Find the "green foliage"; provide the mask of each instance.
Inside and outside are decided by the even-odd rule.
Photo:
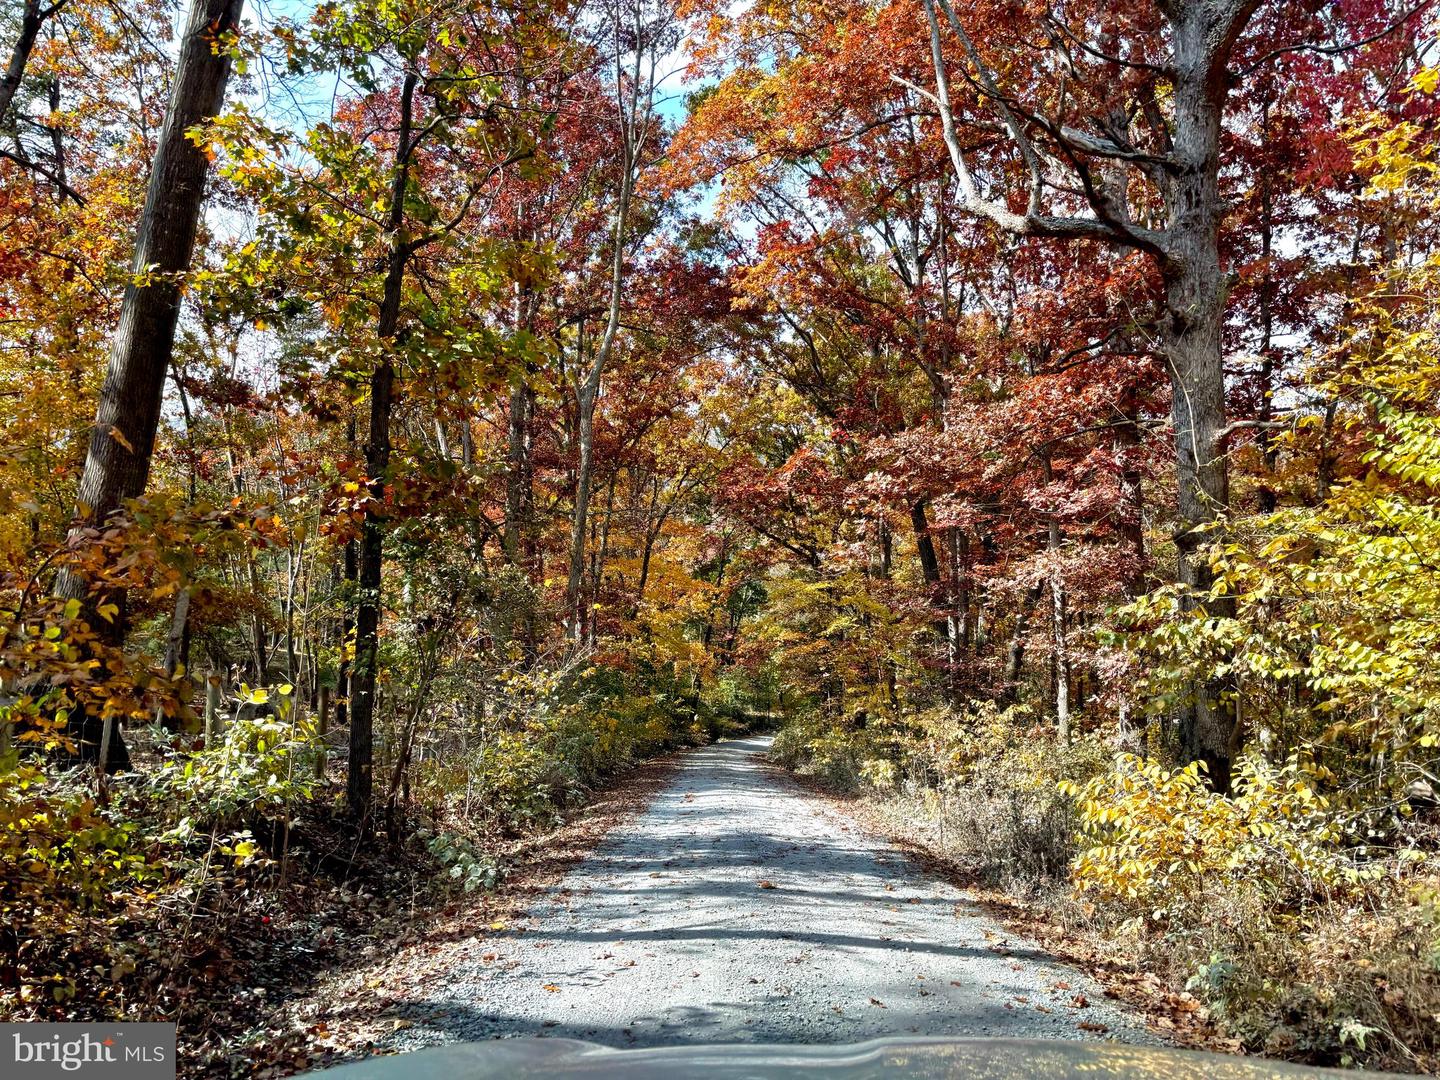
[[[184,844],[199,832],[233,829],[253,816],[282,818],[312,797],[316,752],[314,718],[297,716],[293,687],[284,684],[273,691],[244,688],[236,704],[238,713],[211,747],[170,755],[158,769],[142,778],[137,799],[184,810],[165,838]],[[268,716],[255,711],[263,707],[271,710]],[[253,844],[240,853],[251,854]]]
[[[462,892],[467,893],[495,888],[503,876],[503,870],[496,858],[462,837],[446,831],[422,827],[416,831],[416,836],[445,871],[445,879]]]

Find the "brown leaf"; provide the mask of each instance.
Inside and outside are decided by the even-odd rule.
[[[757,882],[758,887],[762,889],[775,889],[776,887],[774,883],[768,880],[763,879]]]

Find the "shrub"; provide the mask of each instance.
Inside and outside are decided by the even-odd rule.
[[[1295,758],[1278,767],[1253,754],[1237,763],[1231,799],[1215,793],[1205,782],[1199,762],[1175,770],[1126,754],[1117,757],[1113,769],[1082,786],[1067,780],[1060,790],[1078,799],[1083,840],[1088,845],[1075,861],[1074,878],[1079,889],[1165,915],[1165,905],[1201,904],[1214,879],[1251,882],[1284,910],[1372,877],[1370,870],[1343,858],[1334,847],[1340,833],[1325,799],[1318,794]]]
[[[1436,1049],[1434,1017],[1440,1010],[1440,915],[1434,883],[1416,849],[1382,850],[1372,845],[1349,847],[1341,815],[1316,790],[1311,774],[1297,758],[1277,765],[1252,754],[1238,762],[1230,799],[1210,791],[1197,765],[1174,770],[1124,754],[1086,785],[1063,785],[1078,801],[1083,849],[1072,864],[1076,888],[1100,904],[1097,915],[1112,933],[1132,932],[1152,963],[1179,976],[1233,1035],[1255,1050],[1321,1064],[1421,1065]]]

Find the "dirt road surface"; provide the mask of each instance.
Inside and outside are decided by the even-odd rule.
[[[803,791],[763,762],[768,739],[726,741],[694,752],[644,814],[622,826],[530,911],[525,925],[461,945],[446,977],[407,1009],[409,1025],[391,1036],[393,1049],[512,1035],[566,1036],[619,1047],[726,1042],[835,1043],[892,1035],[933,1035],[1105,1039],[1154,1044],[1141,1019],[1104,995],[1097,983],[1012,935],[969,903],[958,888],[928,876],[902,853],[866,835],[838,811]]]

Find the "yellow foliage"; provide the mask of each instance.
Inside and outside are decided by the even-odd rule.
[[[1126,753],[1117,758],[1112,769],[1082,786],[1062,782],[1061,790],[1077,799],[1084,848],[1073,864],[1073,877],[1078,889],[1145,908],[1163,909],[1203,895],[1208,883],[1220,876],[1232,883],[1243,877],[1266,889],[1298,899],[1331,892],[1366,880],[1368,873],[1343,856],[1336,845],[1340,835],[1328,802],[1314,790],[1306,772],[1294,758],[1279,767],[1254,754],[1241,759],[1235,774],[1233,798],[1216,794],[1208,785],[1198,762],[1173,770]]]

